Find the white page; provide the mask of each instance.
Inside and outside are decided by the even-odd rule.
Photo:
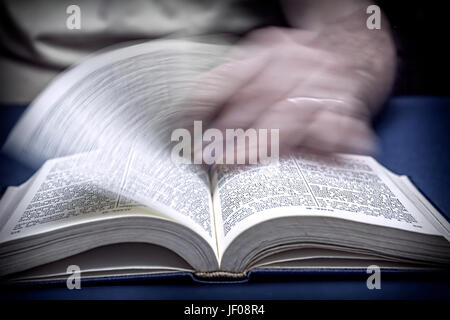
[[[325,159],[310,155],[305,155],[300,158],[284,160],[277,164],[266,166],[249,166],[226,171],[218,169],[213,180],[214,185],[218,184],[213,195],[216,225],[224,228],[217,228],[219,251],[222,254],[231,241],[245,230],[261,222],[280,217],[293,216],[314,216],[333,217],[427,234],[437,235],[441,234],[424,216],[392,181],[381,166],[370,157],[347,155],[338,155]]]
[[[7,188],[0,201],[0,232],[6,224],[15,210],[21,200],[25,195],[29,189],[32,184],[38,173],[35,173],[31,178],[19,186],[15,187],[11,186]]]
[[[124,163],[116,163],[111,167],[97,162],[100,158],[94,152],[48,160],[41,169],[0,234],[0,242],[43,233],[73,225],[105,219],[112,219],[126,215],[137,216],[150,216],[156,218],[167,219],[184,225],[204,237],[215,250],[216,243],[213,231],[212,201],[209,188],[209,181],[206,172],[200,170],[196,172],[192,171],[194,167],[183,168],[174,166],[168,158],[152,152],[154,159],[148,157],[140,158],[132,152]],[[114,167],[115,171],[110,170]]]
[[[119,193],[135,202],[147,205],[159,211],[167,212],[167,216],[190,226],[207,239],[216,248],[212,225],[212,207],[208,179],[199,168],[176,166],[170,162],[170,157],[163,151],[169,148],[171,131],[187,113],[194,114],[209,111],[205,106],[185,105],[185,99],[199,77],[220,61],[228,47],[180,40],[161,40],[132,46],[89,57],[86,61],[59,76],[30,106],[8,138],[3,150],[37,168],[47,159],[90,151],[90,168],[84,168],[86,176],[90,170],[95,177],[97,171],[106,172],[101,181],[97,181],[96,186],[102,188],[104,192],[115,194]],[[40,186],[46,179],[44,174],[15,213],[16,222],[10,221],[8,228],[14,228]],[[59,222],[51,221],[42,229],[38,226],[26,229],[35,233],[62,226]],[[158,189],[166,189],[163,196],[158,195]],[[97,153],[98,159],[92,159],[100,147],[103,152]],[[133,159],[128,156],[133,148]],[[196,207],[191,205],[196,200]]]
[[[436,209],[417,189],[407,176],[399,176],[396,182],[402,189],[407,196],[416,206],[423,213],[425,217],[438,231],[450,242],[450,224]]]
[[[97,248],[42,266],[37,267],[23,273],[19,277],[20,280],[29,279],[35,279],[62,276],[67,277],[67,266],[74,265],[78,265],[82,273],[82,277],[87,273],[95,273],[103,274],[109,271],[120,271],[124,273],[128,270],[141,270],[149,273],[153,271],[193,271],[191,266],[180,257],[173,252],[165,248],[156,245],[137,243],[121,243]]]

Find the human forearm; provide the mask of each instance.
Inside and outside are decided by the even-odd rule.
[[[286,17],[291,26],[309,34],[308,45],[349,57],[348,61],[349,75],[354,74],[355,77],[361,77],[361,82],[366,84],[359,93],[371,113],[376,112],[379,107],[389,94],[395,77],[396,65],[396,52],[394,43],[392,39],[389,22],[381,12],[381,28],[372,30],[367,27],[366,22],[369,16],[366,11],[371,2],[363,0],[345,0],[341,1],[325,0],[284,0],[283,5],[286,13]]]

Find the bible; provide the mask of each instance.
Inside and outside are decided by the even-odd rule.
[[[372,265],[395,269],[444,269],[450,265],[450,224],[416,188],[407,177],[396,175],[368,156],[338,154],[327,156],[305,153],[290,156],[268,164],[232,166],[224,165],[204,166],[171,162],[168,134],[183,113],[199,115],[208,107],[185,103],[193,84],[201,80],[201,74],[220,62],[228,46],[189,41],[163,40],[120,48],[93,56],[61,75],[33,102],[11,133],[3,150],[38,169],[23,185],[8,188],[0,201],[0,277],[17,281],[36,281],[66,279],[67,266],[79,265],[83,278],[177,273],[188,272],[200,278],[244,278],[252,270],[350,269]]]

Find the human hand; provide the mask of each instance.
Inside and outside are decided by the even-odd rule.
[[[208,117],[210,127],[223,130],[231,128],[280,129],[280,153],[284,154],[306,149],[322,152],[373,153],[376,147],[376,139],[370,124],[371,116],[388,94],[392,83],[395,66],[394,52],[390,37],[382,33],[373,35],[367,32],[349,32],[344,25],[334,25],[332,30],[307,31],[291,28],[269,28],[256,31],[247,36],[239,45],[235,52],[233,61],[219,66],[199,81],[198,88],[193,96],[195,103],[211,107]]]

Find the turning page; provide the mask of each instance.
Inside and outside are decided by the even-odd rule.
[[[168,153],[171,141],[170,134],[185,113],[196,114],[206,111],[205,106],[186,105],[186,97],[200,76],[219,62],[228,47],[183,40],[160,40],[125,47],[91,56],[82,63],[63,73],[32,103],[11,133],[3,150],[37,169],[47,160],[82,153],[86,155],[48,161],[7,226],[5,234],[16,237],[32,232],[39,232],[92,218],[105,218],[150,207],[155,211],[164,212],[166,218],[173,219],[190,227],[203,236],[216,249],[208,175],[200,168],[173,164]]]
[[[170,144],[170,134],[174,127],[182,127],[179,122],[184,119],[183,114],[198,115],[209,110],[204,105],[186,104],[186,97],[200,76],[218,63],[227,47],[220,45],[206,44],[182,40],[160,40],[131,46],[106,52],[89,57],[82,63],[63,73],[42,93],[32,103],[12,131],[5,144],[4,151],[38,169],[45,160],[102,148],[103,152],[115,153],[117,148],[133,146],[145,151],[152,144]]]

